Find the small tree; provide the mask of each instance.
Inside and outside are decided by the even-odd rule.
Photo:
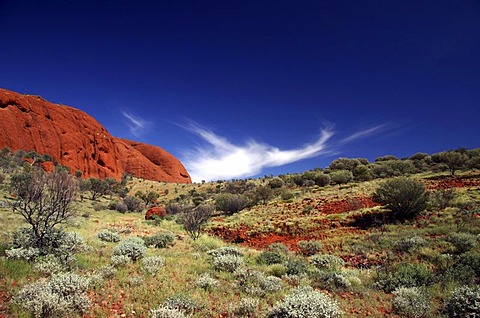
[[[425,209],[427,205],[427,193],[424,186],[421,182],[410,179],[406,177],[400,177],[388,180],[381,184],[374,194],[372,199],[376,202],[384,205],[394,213],[395,213],[397,218],[402,219],[412,218]]]
[[[446,164],[452,176],[455,176],[456,171],[464,166],[468,159],[468,157],[466,154],[454,151],[446,151],[448,152],[444,152],[434,155],[433,158],[437,161]]]
[[[210,205],[199,205],[191,210],[184,213],[183,224],[184,228],[193,240],[196,240],[201,234],[203,230],[205,224],[209,219],[212,213],[213,209]]]
[[[19,174],[12,176],[11,183],[11,189],[17,196],[17,200],[13,206],[14,211],[22,216],[26,222],[30,224],[36,241],[35,244],[37,248],[42,249],[47,247],[48,238],[54,231],[54,230],[74,217],[76,214],[72,207],[72,203],[77,193],[77,186],[75,179],[63,170],[57,170],[49,175],[41,169],[34,169],[32,172]]]
[[[109,188],[109,187],[108,183],[102,180],[93,178],[89,178],[89,189],[92,195],[92,200],[96,200],[97,196],[102,196],[106,193]]]

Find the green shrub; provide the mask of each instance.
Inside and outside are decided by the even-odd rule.
[[[146,257],[142,259],[142,269],[149,274],[152,275],[156,274],[160,269],[160,268],[164,266],[164,261],[162,257],[160,256],[149,256],[151,257]]]
[[[477,318],[480,311],[480,286],[470,287],[466,286],[462,286],[454,290],[450,298],[445,304],[445,311],[450,318]]]
[[[277,177],[273,177],[275,178],[270,179],[268,183],[268,186],[272,189],[282,188],[284,186],[284,182],[281,178]]]
[[[267,318],[333,318],[342,316],[337,302],[325,294],[315,291],[310,287],[299,287],[295,289],[281,301],[276,304],[267,314]]]
[[[305,261],[300,259],[294,258],[289,258],[285,264],[286,269],[286,273],[289,275],[300,275],[306,273],[308,268],[308,263]]]
[[[160,233],[153,235],[155,236],[147,237],[143,237],[144,242],[145,240],[145,245],[149,247],[152,246],[158,248],[165,248],[171,246],[176,238],[174,234],[170,232],[162,232],[164,233]]]
[[[257,262],[260,264],[265,264],[269,265],[274,264],[279,264],[284,262],[285,260],[285,256],[277,252],[271,251],[263,251],[257,258]]]
[[[329,175],[322,172],[320,172],[315,174],[313,180],[317,186],[323,187],[329,185],[331,181],[331,177]]]
[[[475,274],[478,278],[480,275],[480,253],[472,252],[468,252],[459,256],[459,258],[456,265],[470,266],[475,272]]]
[[[447,189],[440,189],[430,193],[429,197],[429,201],[431,206],[440,210],[443,210],[450,205],[453,200],[456,196],[456,193],[454,188],[449,188]]]
[[[277,277],[281,277],[285,275],[287,271],[286,267],[282,264],[273,264],[268,267],[267,272],[269,275]]]
[[[88,287],[90,283],[89,279],[72,273],[65,273],[52,276],[50,280],[46,281],[38,281],[24,286],[20,291],[13,299],[16,304],[32,312],[34,317],[42,318],[53,317],[71,317],[77,314],[85,314],[90,307],[91,302],[86,293]]]
[[[317,255],[313,255],[310,259],[311,263],[318,269],[320,270],[333,271],[337,271],[341,269],[344,265],[346,263],[340,258],[336,256],[327,254],[321,254]]]
[[[425,290],[415,287],[401,287],[394,290],[393,293],[392,307],[394,312],[402,316],[414,318],[420,318],[426,316],[430,309],[431,303],[431,299]]]
[[[389,271],[385,273],[379,275],[378,285],[387,292],[391,292],[397,288],[402,287],[417,287],[426,286],[430,284],[432,280],[432,275],[430,271],[423,265],[415,264],[403,263],[393,272]]]
[[[351,171],[345,170],[338,170],[330,173],[331,182],[335,184],[344,184],[349,182],[353,180],[353,175]]]
[[[224,211],[226,214],[231,215],[240,211],[245,208],[248,204],[248,200],[245,196],[241,194],[224,193],[217,196],[215,203],[217,210]]]
[[[351,287],[351,283],[349,279],[342,274],[337,272],[325,271],[314,271],[310,275],[314,282],[316,287],[323,289],[326,289],[331,291],[339,289],[346,289]]]
[[[128,211],[128,207],[125,203],[121,202],[120,202],[116,203],[116,204],[114,209],[119,212],[122,213],[126,213]]]
[[[278,253],[284,255],[288,253],[288,247],[282,243],[278,242],[277,243],[273,243],[268,246],[267,250],[269,251]]]
[[[305,256],[310,256],[320,252],[324,245],[320,242],[322,241],[315,240],[311,240],[307,241],[303,240],[299,240],[297,244],[298,249],[301,254]]]
[[[447,241],[454,245],[456,249],[456,252],[460,254],[463,253],[467,252],[474,248],[477,244],[477,239],[475,235],[469,233],[461,232],[459,233],[453,233],[448,236]]]
[[[120,237],[117,232],[113,232],[107,229],[102,229],[97,235],[97,236],[101,241],[110,242],[118,242],[120,241]]]
[[[384,205],[393,212],[396,218],[401,220],[415,217],[426,208],[427,196],[424,184],[423,183],[404,177],[400,177],[388,180],[381,184],[374,194],[372,199],[376,202]]]

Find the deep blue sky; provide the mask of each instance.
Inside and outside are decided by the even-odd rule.
[[[409,156],[416,152],[432,153],[459,147],[475,148],[480,146],[480,0],[324,1],[88,1],[48,1],[0,0],[0,87],[41,96],[53,102],[66,104],[83,110],[92,115],[115,136],[138,140],[160,146],[187,163],[197,178],[230,178],[236,176],[199,175],[201,167],[224,165],[239,176],[300,172],[316,167],[324,167],[337,157],[365,157],[371,160],[383,155]],[[281,152],[316,143],[322,128],[335,133],[306,159],[292,163],[299,154]],[[244,161],[248,167],[235,171]],[[137,120],[136,129],[128,129]]]

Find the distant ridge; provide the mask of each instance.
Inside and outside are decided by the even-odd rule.
[[[191,183],[191,179],[185,168],[179,160],[162,148],[142,143],[114,137],[97,121],[93,117],[82,111],[72,107],[50,103],[39,96],[25,95],[4,89],[0,89],[0,148],[7,147],[13,150],[34,151],[41,154],[47,154],[61,164],[70,168],[72,172],[81,171],[83,176],[99,178],[111,177],[119,180],[125,172],[140,178],[158,181],[182,183]]]

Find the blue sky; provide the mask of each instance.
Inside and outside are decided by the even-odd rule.
[[[182,160],[194,179],[225,179],[294,172],[326,166],[337,157],[364,157],[372,160],[388,153],[402,158],[418,152],[432,153],[458,147],[479,148],[480,124],[480,2],[475,0],[335,1],[119,1],[48,1],[0,0],[0,58],[1,66],[0,87],[24,93],[39,95],[55,103],[63,103],[83,110],[92,115],[115,136],[136,140],[160,146]]]

